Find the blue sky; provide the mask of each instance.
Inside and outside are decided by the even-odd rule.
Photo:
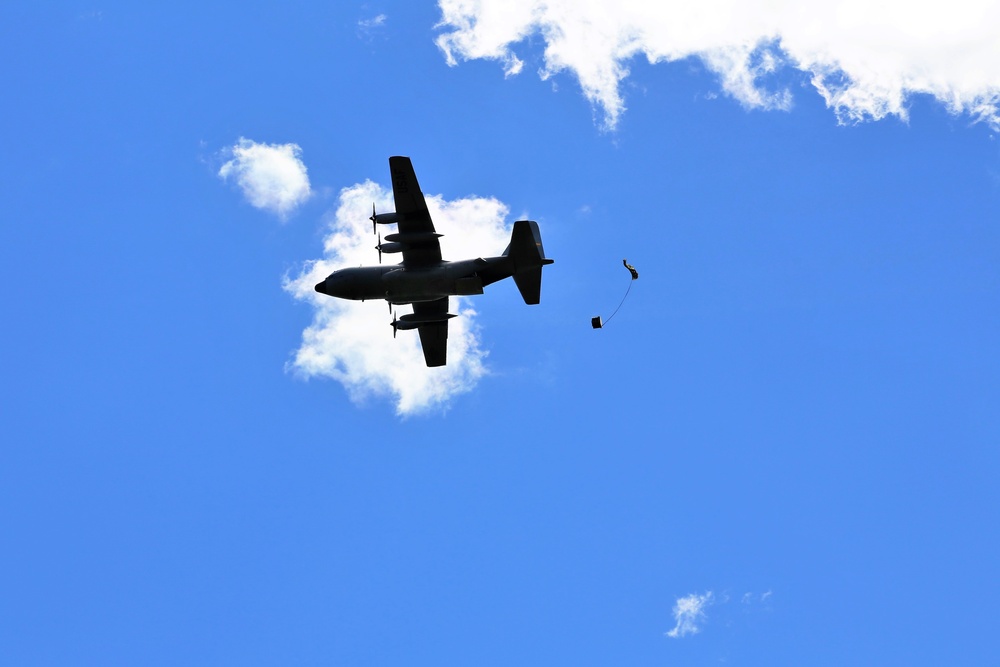
[[[869,12],[856,2],[674,5],[595,2],[576,12],[563,2],[456,2],[177,4],[7,2],[0,10],[0,83],[6,92],[0,136],[0,270],[4,277],[0,430],[0,658],[12,665],[205,664],[302,665],[466,664],[699,665],[986,664],[993,658],[998,585],[1000,341],[999,6],[957,1],[921,9],[890,1]],[[377,258],[365,211],[373,197],[388,206],[388,156],[410,155],[451,259],[499,253],[514,219],[536,219],[549,257],[539,306],[525,306],[510,280],[456,306],[450,365],[439,372],[421,368],[413,333],[393,339],[384,303],[343,308],[295,290],[310,271]],[[592,331],[590,317],[611,314],[629,283],[623,256],[642,274],[609,327]]]

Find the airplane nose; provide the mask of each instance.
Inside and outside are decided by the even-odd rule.
[[[315,285],[315,290],[320,293],[329,296],[339,298],[351,299],[355,298],[355,289],[351,279],[351,274],[344,273],[343,270],[332,273],[323,281]]]

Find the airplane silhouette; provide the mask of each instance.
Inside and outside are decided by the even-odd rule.
[[[396,212],[377,214],[374,209],[371,218],[374,232],[377,224],[397,224],[398,232],[379,239],[377,247],[380,263],[382,253],[401,253],[403,260],[399,265],[346,268],[335,271],[314,287],[316,291],[333,297],[356,300],[385,299],[390,305],[412,304],[413,312],[392,320],[393,336],[399,330],[418,330],[425,361],[428,367],[445,366],[447,359],[448,320],[456,315],[448,313],[450,296],[467,296],[483,294],[483,287],[512,276],[526,304],[539,304],[542,266],[552,264],[554,260],[545,258],[537,222],[525,220],[514,222],[510,243],[501,256],[448,262],[442,259],[439,240],[442,234],[436,232],[409,157],[395,156],[389,159]]]

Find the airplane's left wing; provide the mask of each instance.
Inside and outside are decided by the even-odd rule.
[[[447,357],[448,319],[420,324],[418,330],[425,361],[428,367],[445,366]],[[413,303],[413,311],[415,316],[446,316],[449,305],[448,296],[434,301]]]
[[[411,268],[433,264],[441,261],[440,245],[423,194],[420,189],[410,158],[401,156],[392,156],[389,160],[396,214],[399,216],[398,225],[399,234],[393,239],[403,244],[403,264]]]

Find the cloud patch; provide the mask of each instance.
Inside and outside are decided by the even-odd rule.
[[[296,144],[272,144],[260,143],[241,137],[235,145],[225,151],[228,158],[217,174],[224,180],[234,180],[249,203],[254,207],[271,212],[283,220],[310,197],[312,193],[306,167],[301,158],[301,148]]]
[[[331,215],[322,258],[306,262],[296,277],[286,277],[284,287],[294,298],[309,304],[314,312],[311,324],[303,331],[302,342],[289,364],[289,369],[303,377],[327,377],[342,383],[353,401],[360,404],[371,398],[389,398],[395,401],[397,414],[405,416],[445,409],[453,398],[472,389],[487,372],[484,362],[487,352],[481,345],[475,311],[465,297],[451,297],[449,311],[460,316],[449,320],[448,363],[444,367],[426,368],[417,331],[401,331],[393,339],[390,314],[384,301],[353,302],[334,298],[314,292],[314,286],[334,270],[348,266],[369,265],[377,262],[376,241],[369,218],[373,201],[379,211],[394,211],[391,189],[368,181],[341,190],[336,211]],[[508,244],[511,228],[505,221],[509,209],[497,199],[473,197],[454,200],[424,194],[437,231],[445,235],[440,240],[444,258],[461,259],[500,254]],[[393,263],[399,255],[385,255],[383,262]],[[399,306],[398,314],[410,313],[410,306]],[[380,226],[383,236],[388,228]]]
[[[705,609],[713,603],[713,593],[709,591],[702,595],[694,594],[677,599],[673,609],[673,614],[675,621],[675,628],[665,633],[668,637],[679,638],[700,632],[702,624],[707,620]]]
[[[628,61],[642,55],[652,64],[695,58],[717,76],[722,90],[749,109],[790,109],[793,101],[783,73],[808,81],[843,124],[894,116],[907,120],[907,101],[916,94],[930,95],[954,114],[964,114],[1000,130],[1000,4],[989,0],[957,0],[914,3],[908,0],[834,0],[822,3],[804,3],[793,0],[668,0],[656,3],[638,0],[438,0],[442,16],[437,44],[451,66],[462,60],[491,59],[501,63],[506,77],[516,75],[524,66],[514,47],[536,37],[546,44],[539,73],[544,80],[566,70],[575,75],[587,99],[601,112],[605,128],[614,129],[626,108],[620,85],[629,76]]]
[[[370,18],[360,19],[357,24],[358,34],[359,38],[367,41],[371,41],[377,31],[383,30],[387,26],[388,16],[383,13]]]
[[[386,24],[387,18],[387,14],[380,14],[372,18],[359,20],[358,25],[360,29],[367,30],[382,27]]]

